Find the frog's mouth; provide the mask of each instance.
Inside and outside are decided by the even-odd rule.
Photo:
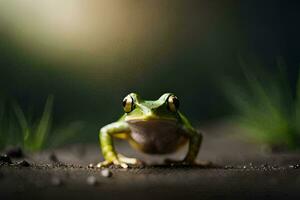
[[[130,135],[133,146],[145,152],[145,153],[158,154],[170,153],[174,151],[182,144],[186,141],[186,135],[184,131],[180,125],[174,120],[160,120],[154,119],[152,120],[133,120],[127,121],[130,127],[131,131]]]

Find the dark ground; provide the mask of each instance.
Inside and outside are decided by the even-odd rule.
[[[300,153],[268,153],[260,150],[257,146],[240,141],[233,136],[236,130],[230,129],[226,125],[222,125],[217,128],[206,128],[206,134],[202,149],[199,155],[199,160],[209,160],[215,163],[219,167],[205,169],[197,167],[171,167],[158,165],[132,169],[111,169],[112,177],[102,177],[100,169],[93,169],[86,167],[90,162],[97,163],[101,157],[97,146],[74,145],[51,151],[45,151],[41,153],[28,155],[20,159],[12,159],[14,164],[1,164],[0,169],[0,199],[42,199],[70,198],[77,199],[130,199],[181,199],[185,198],[212,199],[300,199]],[[161,157],[151,157],[136,153],[125,145],[120,144],[118,150],[127,155],[134,155],[142,158],[150,164],[157,164],[161,162]],[[15,164],[20,160],[25,160],[29,162],[30,166],[22,166]],[[55,162],[55,157],[51,156],[54,152],[59,162]],[[183,156],[181,151],[173,157]]]

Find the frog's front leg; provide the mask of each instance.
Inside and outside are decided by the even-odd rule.
[[[202,141],[202,137],[203,137],[201,133],[194,129],[186,129],[187,136],[189,141],[188,151],[184,159],[180,161],[173,160],[169,159],[164,160],[167,164],[184,165],[197,165],[195,161],[199,151]]]
[[[138,160],[134,158],[128,158],[122,155],[117,153],[114,147],[113,140],[113,136],[116,136],[122,134],[128,135],[131,131],[127,123],[125,122],[117,122],[104,126],[104,127],[100,129],[99,137],[100,141],[100,146],[104,157],[104,161],[97,164],[97,167],[100,168],[100,167],[112,165],[112,164],[120,166],[123,168],[127,168],[129,163],[131,165],[138,164]]]
[[[183,162],[189,164],[194,164],[200,148],[202,141],[202,135],[199,131],[195,130],[190,130],[189,137],[189,145],[187,154],[184,159]]]

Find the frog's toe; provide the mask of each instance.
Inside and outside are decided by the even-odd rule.
[[[141,165],[144,163],[139,160],[135,158],[131,158],[124,156],[120,154],[119,153],[115,159],[107,160],[104,161],[97,164],[96,167],[99,168],[108,167],[112,165],[118,166],[125,169],[129,167],[128,165]]]
[[[122,168],[128,168],[128,165],[124,162],[123,162],[118,159],[114,159],[116,160],[108,161],[106,160],[97,164],[96,167],[99,168],[103,168],[108,167],[112,165],[119,166]]]
[[[125,169],[128,168],[128,164],[119,160],[120,159],[117,159],[113,161],[113,164],[116,166],[118,166]]]
[[[106,161],[100,162],[95,166],[98,168],[107,167],[113,164],[113,162],[105,160]]]
[[[130,158],[125,156],[121,154],[118,154],[118,157],[119,161],[120,161],[127,164],[134,165],[138,165],[143,163],[139,160],[135,158]]]

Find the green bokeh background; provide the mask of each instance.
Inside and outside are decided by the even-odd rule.
[[[25,112],[32,112],[37,116],[41,113],[48,94],[54,94],[54,126],[62,126],[72,121],[82,121],[86,124],[75,140],[82,142],[94,142],[98,137],[97,132],[100,127],[117,119],[122,113],[121,101],[128,92],[136,92],[147,99],[155,99],[165,92],[175,92],[181,101],[181,109],[195,124],[199,125],[225,118],[234,112],[224,96],[223,80],[229,78],[238,81],[243,79],[239,61],[241,57],[248,61],[259,60],[267,70],[272,71],[275,67],[276,58],[281,55],[287,63],[289,79],[293,86],[296,80],[299,60],[299,28],[295,26],[300,16],[297,3],[279,1],[210,1],[206,0],[196,1],[129,1],[75,1],[71,3],[55,3],[45,4],[29,1],[22,3],[13,0],[0,2],[0,89],[3,97],[18,101]],[[85,11],[78,16],[69,7],[79,4],[76,8]],[[85,25],[80,19],[85,17],[94,23]],[[47,10],[51,20],[41,18]],[[82,24],[73,30],[69,23]]]

